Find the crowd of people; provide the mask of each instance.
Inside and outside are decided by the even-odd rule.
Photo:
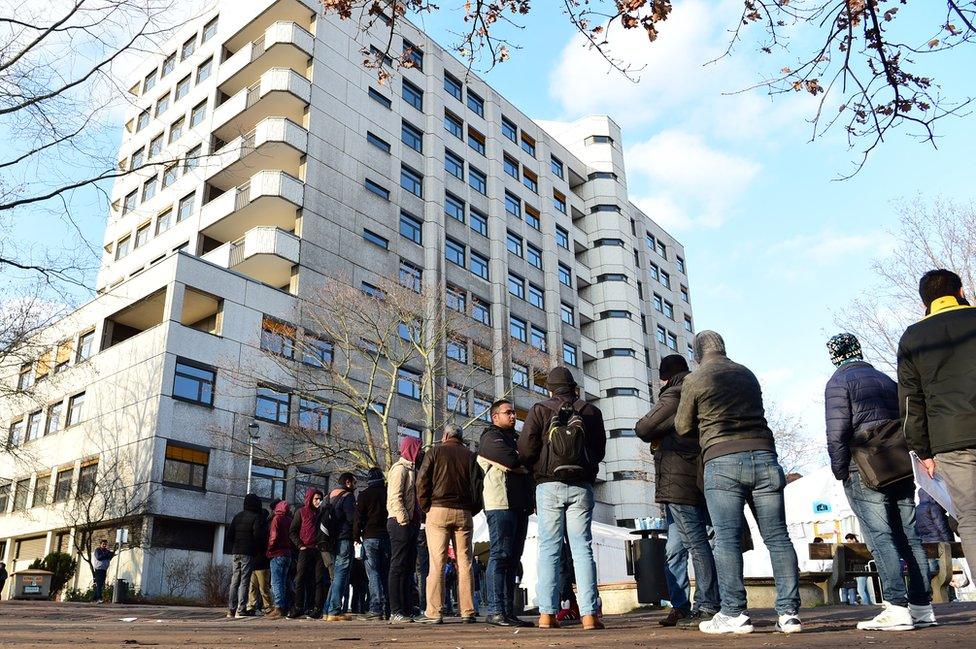
[[[249,493],[226,533],[234,559],[228,617],[250,615],[257,600],[272,604],[267,615],[348,621],[356,599],[348,594],[357,552],[361,555],[368,584],[368,619],[439,624],[455,613],[463,624],[478,621],[477,590],[486,608],[485,622],[496,626],[553,628],[578,617],[584,630],[603,629],[592,544],[593,490],[607,438],[600,409],[582,400],[570,370],[558,366],[547,374],[549,398],[533,405],[518,433],[514,403],[503,397],[490,406],[490,421],[472,452],[458,427],[445,426],[439,444],[422,450],[420,440],[405,435],[399,442],[399,457],[386,474],[372,467],[359,494],[355,475],[345,472],[328,496],[313,488],[294,513],[286,502],[275,502],[269,519],[257,497]],[[929,564],[922,547],[922,537],[951,540],[953,533],[939,524],[926,496],[917,510],[914,481],[909,474],[886,482],[860,464],[859,449],[879,439],[894,440],[914,451],[930,476],[938,476],[947,484],[966,557],[976,556],[976,315],[963,297],[960,278],[947,270],[926,272],[919,285],[927,316],[905,332],[898,351],[898,383],[864,361],[859,341],[848,333],[833,337],[826,346],[836,370],[826,387],[826,430],[831,467],[843,486],[877,566],[883,593],[882,612],[857,626],[867,630],[905,630],[935,625]],[[744,509],[750,508],[770,557],[775,587],[776,631],[801,632],[798,559],[787,529],[784,502],[786,480],[766,418],[759,380],[748,368],[730,359],[720,334],[703,330],[694,337],[695,371],[681,355],[666,356],[660,363],[661,392],[650,412],[635,424],[636,436],[650,443],[654,453],[656,501],[666,510],[668,528],[667,573],[671,610],[660,622],[713,634],[751,633],[742,558],[749,534]],[[529,515],[538,516],[537,623],[522,620],[518,589]],[[490,548],[482,587],[473,553],[473,515],[485,510]],[[696,577],[693,602],[688,596],[688,556]],[[858,582],[864,605],[872,601]]]

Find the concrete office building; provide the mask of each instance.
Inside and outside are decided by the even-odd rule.
[[[647,409],[657,386],[656,365],[666,353],[689,353],[693,325],[683,246],[629,201],[620,127],[609,117],[595,116],[564,124],[534,122],[412,25],[398,24],[394,48],[411,48],[415,66],[394,71],[385,85],[363,63],[363,50],[384,45],[351,22],[321,16],[314,0],[222,2],[211,13],[183,27],[161,56],[146,59],[135,82],[118,158],[121,168],[137,169],[116,182],[95,298],[43,333],[44,350],[15,377],[24,394],[0,404],[13,450],[0,459],[0,556],[14,569],[54,549],[73,549],[72,504],[113,477],[138,484],[145,501],[104,516],[107,534],[123,519],[133,538],[119,562],[120,574],[148,593],[166,592],[166,556],[189,556],[203,566],[222,548],[224,525],[240,507],[248,474],[247,426],[257,414],[264,439],[273,439],[281,423],[327,429],[329,406],[307,395],[265,351],[271,338],[302,339],[320,351],[295,360],[312,366],[327,361],[332,350],[297,321],[299,297],[326,278],[342,276],[366,290],[381,278],[407,275],[444,291],[446,302],[487,327],[500,355],[491,368],[496,395],[510,390],[520,411],[538,400],[545,369],[521,366],[518,345],[531,345],[572,368],[585,395],[603,410],[610,439],[598,487],[597,520],[624,525],[659,511],[653,503],[651,455],[633,435],[634,423]],[[327,471],[303,466],[265,466],[256,461],[251,486],[263,496],[299,500],[309,485],[327,485]],[[239,381],[242,366],[280,389]],[[463,394],[474,413],[495,395]]]

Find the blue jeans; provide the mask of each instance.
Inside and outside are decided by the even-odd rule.
[[[333,572],[326,605],[326,615],[338,615],[341,611],[343,599],[349,588],[349,582],[353,550],[352,539],[340,539],[337,544],[334,556]]]
[[[568,534],[576,579],[578,604],[581,615],[591,615],[597,612],[597,595],[596,568],[593,556],[591,527],[594,502],[592,485],[579,486],[556,482],[538,484],[536,491],[539,553],[537,587],[537,597],[541,614],[556,614],[560,609],[559,593],[561,564],[561,553],[564,531]]]
[[[884,599],[892,604],[903,607],[908,604],[925,605],[930,603],[932,594],[927,560],[915,527],[914,481],[906,481],[880,492],[864,487],[858,471],[852,471],[848,479],[844,481],[844,489],[852,509],[860,522],[865,541],[876,563]],[[902,559],[907,564],[908,588],[903,578]]]
[[[247,602],[254,562],[254,558],[248,555],[233,554],[233,566],[228,599],[228,610],[242,614],[246,611]]]
[[[272,593],[274,601],[274,606],[284,612],[289,611],[288,602],[288,591],[287,582],[288,574],[291,562],[291,557],[286,555],[271,558],[270,563],[271,585]]]
[[[840,590],[840,597],[842,602],[851,605],[857,605],[856,596],[857,591],[856,588],[846,587],[842,587]]]
[[[93,573],[94,587],[91,601],[96,602],[103,600],[104,589],[107,573],[107,569],[95,569]]]
[[[369,611],[374,614],[384,615],[388,610],[388,578],[390,567],[390,559],[391,549],[390,538],[371,538],[363,539],[362,543],[365,567],[369,586]]]
[[[695,573],[695,581],[694,608],[709,612],[717,612],[720,608],[720,597],[715,562],[706,527],[709,518],[707,510],[702,506],[669,503],[667,508],[683,546],[691,555]],[[685,574],[687,574],[687,560],[685,560]],[[668,531],[670,543],[671,526]]]
[[[517,614],[514,607],[516,581],[525,541],[529,514],[526,510],[486,510],[490,542],[490,549],[487,570],[487,590],[488,614],[512,616]]]
[[[859,576],[856,578],[857,588],[857,592],[861,599],[861,605],[872,605],[874,602],[868,584],[868,576]]]
[[[770,556],[777,597],[775,607],[778,615],[794,614],[800,609],[798,561],[786,527],[783,490],[786,483],[784,473],[773,451],[747,451],[722,456],[709,460],[704,467],[705,495],[715,534],[714,556],[717,572],[723,614],[735,617],[747,610],[747,600],[743,577],[742,535],[745,524],[744,508],[750,500],[755,508],[755,516],[762,537]]]
[[[666,510],[667,538],[665,553],[666,557],[665,578],[671,606],[676,609],[687,609],[689,605],[689,592],[690,586],[687,567],[688,561],[688,552],[680,534],[669,505]]]

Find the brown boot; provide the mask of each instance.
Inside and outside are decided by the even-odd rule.
[[[552,614],[541,613],[538,622],[538,627],[544,629],[552,628],[556,629],[560,628],[560,625],[556,618],[556,616]]]
[[[582,622],[583,630],[596,630],[605,629],[605,626],[597,615],[582,615]]]
[[[283,617],[283,613],[280,608],[274,607],[267,613],[265,617],[269,619],[274,619]]]

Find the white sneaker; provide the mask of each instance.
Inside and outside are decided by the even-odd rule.
[[[802,630],[801,623],[797,615],[794,612],[794,614],[779,615],[776,627],[777,631],[787,634],[800,632]]]
[[[896,606],[885,600],[882,604],[883,608],[879,614],[870,620],[859,622],[856,627],[860,630],[905,631],[914,629],[915,625],[908,607]]]
[[[922,628],[934,626],[938,624],[935,617],[933,608],[931,604],[925,605],[917,605],[909,604],[908,608],[915,628]]]
[[[699,630],[707,634],[747,634],[753,632],[753,626],[749,617],[743,613],[736,617],[731,617],[720,612],[714,615],[711,620],[707,620],[700,623]]]

